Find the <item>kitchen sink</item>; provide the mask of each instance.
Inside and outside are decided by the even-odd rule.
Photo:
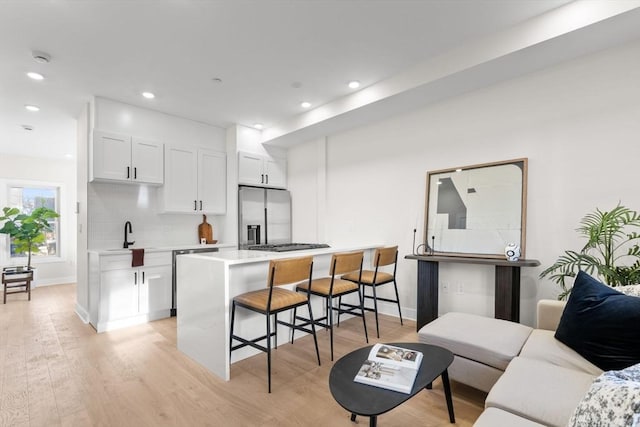
[[[126,248],[128,249],[123,248],[111,249],[107,249],[104,251],[124,251],[134,249],[143,249],[148,250],[157,249],[154,247],[145,247],[143,248]]]

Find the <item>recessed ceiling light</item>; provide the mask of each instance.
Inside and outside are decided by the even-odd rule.
[[[348,87],[352,89],[356,89],[360,87],[360,82],[356,80],[355,80],[348,82]]]
[[[311,107],[311,103],[307,101],[302,101],[304,102],[300,102],[302,103],[300,104],[302,108],[307,108]]]
[[[38,80],[39,81],[44,79],[44,77],[42,74],[35,72],[28,72],[26,73],[28,77],[34,80]]]
[[[36,112],[40,110],[41,109],[37,106],[33,105],[25,105],[25,109],[29,110],[27,111]]]
[[[151,92],[142,92],[142,96],[146,98],[147,99],[153,99],[155,98],[155,94]]]
[[[33,131],[34,129],[35,128],[31,125],[24,124],[20,126],[22,127],[22,128],[27,131]]]
[[[64,157],[69,159],[73,158],[73,155],[71,154],[65,154]]]
[[[261,123],[256,123],[252,126],[256,129],[261,130],[264,128],[264,125]]]

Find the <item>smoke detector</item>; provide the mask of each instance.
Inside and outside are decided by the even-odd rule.
[[[49,63],[51,59],[50,55],[44,52],[38,51],[32,51],[32,56],[35,61],[39,63]]]

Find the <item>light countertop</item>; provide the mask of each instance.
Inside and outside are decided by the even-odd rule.
[[[153,253],[156,252],[169,252],[175,250],[201,249],[212,248],[234,248],[238,245],[234,243],[217,243],[215,244],[208,244],[204,245],[200,244],[186,245],[162,246],[144,247],[133,247],[126,249],[122,248],[114,249],[91,249],[87,251],[90,253],[96,253],[100,255],[123,255],[131,253],[131,249],[145,249],[145,252]]]
[[[218,252],[182,255],[186,257],[195,257],[199,259],[212,261],[223,262],[227,265],[232,265],[247,264],[261,262],[266,262],[272,260],[308,256],[313,256],[330,254],[342,252],[348,252],[362,250],[367,250],[383,246],[379,245],[338,246],[333,247],[282,252],[273,252],[253,250],[233,250]]]

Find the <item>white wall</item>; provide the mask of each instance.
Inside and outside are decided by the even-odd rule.
[[[131,239],[136,241],[136,246],[163,246],[193,244],[198,244],[197,226],[202,222],[202,215],[176,214],[161,214],[157,192],[157,188],[152,186],[104,183],[89,183],[88,188],[88,204],[89,208],[88,223],[89,234],[88,245],[90,249],[102,249],[122,247],[125,221],[132,221],[133,231]],[[180,146],[203,147],[222,152],[226,152],[226,133],[224,129],[198,122],[138,107],[103,98],[97,97],[95,101],[95,129],[139,137],[162,142],[167,145]],[[225,242],[231,238],[224,235],[224,216],[216,215],[207,215],[207,221],[213,225],[215,239]]]
[[[551,281],[538,279],[538,274],[566,249],[579,249],[581,242],[574,231],[581,217],[595,208],[609,209],[619,202],[640,211],[637,165],[640,154],[640,102],[640,41],[585,57],[530,75],[480,90],[405,115],[326,137],[326,160],[320,155],[324,141],[313,141],[291,148],[289,154],[289,181],[295,203],[294,239],[321,240],[336,244],[377,241],[386,244],[399,244],[401,257],[412,252],[412,234],[415,227],[422,236],[424,216],[425,174],[430,170],[524,157],[529,157],[527,239],[526,256],[541,260],[540,268],[522,268],[521,322],[533,325],[535,304],[539,298],[555,298],[559,290]],[[456,310],[493,316],[493,268],[455,264],[441,264],[440,283],[450,284],[449,292],[440,295],[440,313]],[[401,301],[411,315],[416,303],[416,262],[400,259],[398,273]],[[460,284],[463,293],[456,294]]]
[[[76,169],[75,160],[64,160],[6,155],[2,155],[0,159],[0,206],[7,206],[7,191],[9,185],[17,183],[23,185],[54,185],[60,187],[60,258],[44,259],[32,258],[32,263],[36,268],[36,280],[33,286],[40,286],[75,282],[76,276],[76,241],[75,237],[76,223],[75,205],[76,199],[76,192],[75,177]],[[14,263],[10,258],[8,251],[8,236],[1,234],[0,239],[0,265],[8,265]]]

